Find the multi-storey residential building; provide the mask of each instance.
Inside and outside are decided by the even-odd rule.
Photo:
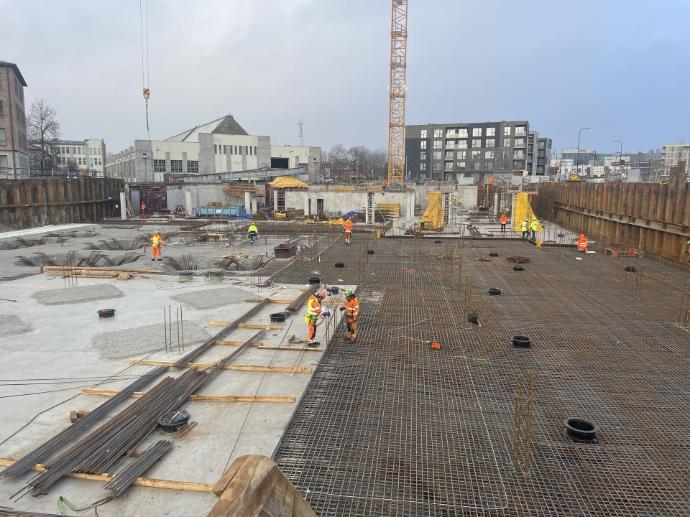
[[[177,175],[229,173],[269,168],[291,168],[304,167],[311,181],[318,181],[320,176],[321,158],[321,148],[315,147],[271,146],[270,137],[250,135],[242,128],[232,116],[228,115],[188,130],[161,141],[138,140],[127,150],[109,156],[106,168],[107,176],[120,177],[131,182],[162,182],[165,175]]]
[[[662,172],[663,176],[669,176],[671,167],[677,166],[681,162],[685,162],[686,173],[690,178],[690,144],[670,144],[668,145],[663,145],[662,148],[661,158],[663,167]]]
[[[548,175],[552,152],[552,139],[548,138],[538,138],[537,148],[536,171],[536,175]]]
[[[509,176],[526,171],[529,133],[529,125],[527,121],[503,121],[499,122],[411,125],[406,127],[406,163],[408,180],[450,180],[468,183],[480,183],[488,176]]]
[[[41,150],[39,142],[30,142],[29,148],[30,160],[32,164],[31,175],[73,175],[99,177],[105,177],[106,148],[103,139],[87,139],[85,140],[52,140],[46,143],[45,171],[41,171]]]
[[[0,61],[0,178],[15,178],[28,176],[29,170],[27,147],[27,131],[23,89],[27,85],[17,65],[4,61]]]

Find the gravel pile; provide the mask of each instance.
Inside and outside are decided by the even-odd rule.
[[[17,316],[13,315],[0,315],[0,337],[3,337],[26,333],[32,330],[32,326]]]
[[[221,307],[227,305],[241,303],[250,298],[256,298],[251,293],[234,287],[227,287],[218,289],[194,291],[175,296],[173,299],[179,302],[184,303],[197,310],[212,309]]]
[[[108,284],[83,286],[37,291],[32,296],[37,302],[45,305],[68,304],[81,303],[90,301],[117,298],[125,295],[115,286]]]
[[[164,324],[157,324],[142,326],[124,330],[104,332],[97,334],[92,338],[91,345],[100,353],[101,357],[108,359],[119,359],[132,357],[158,350],[165,347],[165,337]],[[187,351],[205,341],[211,336],[194,322],[184,320],[184,346]],[[177,329],[174,321],[172,326],[173,340],[173,349],[177,351]]]

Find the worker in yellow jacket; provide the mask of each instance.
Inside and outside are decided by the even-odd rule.
[[[163,239],[159,231],[161,230],[155,229],[150,239],[152,252],[152,261],[161,261],[161,248],[163,244]]]
[[[319,290],[309,296],[307,303],[307,308],[304,320],[308,328],[307,347],[316,347],[319,343],[315,340],[319,316],[330,316],[331,312],[330,309],[322,309],[321,303],[326,297],[328,293],[324,290]]]

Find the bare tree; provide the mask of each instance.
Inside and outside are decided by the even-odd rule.
[[[46,147],[49,140],[56,139],[59,135],[60,127],[56,117],[57,113],[55,109],[50,106],[44,98],[33,102],[30,108],[27,123],[27,131],[30,139],[40,146],[41,167],[42,173],[45,173],[46,159]]]

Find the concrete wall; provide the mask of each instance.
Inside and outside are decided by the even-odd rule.
[[[329,216],[336,216],[352,211],[365,211],[367,202],[367,191],[345,192],[311,189],[307,191],[287,191],[285,198],[286,208],[304,210],[305,214],[316,214],[319,200],[323,200],[323,209],[325,214]],[[401,210],[401,218],[411,220],[414,216],[414,204],[416,197],[414,191],[404,192],[386,192],[380,191],[374,193],[374,203],[399,203]]]
[[[183,206],[185,210],[191,212],[196,208],[209,206],[210,203],[220,203],[224,207],[231,207],[242,206],[244,202],[243,198],[225,194],[221,183],[216,185],[170,185],[166,187],[167,191],[167,196],[168,210],[173,211],[179,206]],[[185,198],[187,198],[190,206],[185,205]]]
[[[422,210],[428,205],[428,192],[451,191],[455,193],[455,199],[461,203],[463,208],[472,209],[477,208],[478,192],[478,187],[475,185],[455,185],[446,187],[422,184],[414,187],[416,194],[416,202],[418,206],[421,206]]]
[[[86,222],[95,222],[107,217],[119,215],[119,210],[114,207],[119,204],[119,194],[125,186],[123,180],[96,178],[80,178],[74,179],[57,178],[49,179],[0,180],[0,224],[18,229],[55,224]]]
[[[690,183],[674,181],[668,184],[652,183],[623,183],[617,182],[595,183],[564,183],[546,182],[539,185],[539,194],[532,199],[533,208],[539,217],[559,224],[575,232],[584,232],[587,236],[604,243],[635,248],[683,263],[688,260],[685,244],[690,235]]]

